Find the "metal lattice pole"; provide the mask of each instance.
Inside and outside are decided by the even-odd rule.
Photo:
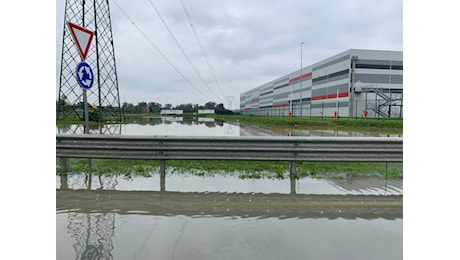
[[[75,76],[75,71],[81,59],[66,23],[69,22],[77,24],[94,32],[94,40],[89,50],[86,61],[93,69],[95,76],[94,86],[87,91],[87,103],[97,108],[91,108],[90,115],[90,119],[109,119],[118,121],[122,120],[114,47],[112,33],[109,4],[108,0],[66,0],[61,61],[59,94],[58,98],[57,113],[57,119],[64,119],[70,116],[75,116],[83,120],[84,119],[83,102],[83,92]]]

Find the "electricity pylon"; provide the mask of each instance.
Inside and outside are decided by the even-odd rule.
[[[94,72],[94,84],[92,88],[87,90],[87,102],[90,108],[90,120],[108,119],[118,121],[122,120],[117,74],[111,24],[109,5],[109,0],[66,0],[64,21],[59,92],[56,115],[57,113],[57,119],[64,119],[72,115],[84,120],[83,101],[83,91],[78,82],[76,76],[76,69],[78,65],[82,60],[67,24],[67,22],[73,23],[94,32],[94,38],[85,61],[90,65]]]

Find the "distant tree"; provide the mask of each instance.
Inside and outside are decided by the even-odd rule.
[[[216,103],[214,102],[207,102],[204,107],[206,109],[215,109],[216,105]]]
[[[148,107],[146,102],[139,102],[137,106],[137,112],[146,113],[148,112]]]
[[[232,111],[225,109],[224,105],[221,103],[222,104],[218,104],[215,109],[215,113],[217,114],[224,115],[230,115],[235,114]]]
[[[124,102],[122,105],[122,111],[126,113],[133,113],[134,111],[134,107],[132,103],[130,103]]]
[[[148,106],[150,110],[150,112],[160,112],[162,108],[162,105],[158,103],[154,102],[150,102],[149,101]]]
[[[183,110],[183,112],[191,113],[194,112],[194,109],[192,104],[190,103],[186,104],[182,104],[175,107],[174,109]]]
[[[224,111],[225,109],[223,104],[221,103],[222,104],[218,104],[215,108],[215,112],[219,114],[219,113]]]

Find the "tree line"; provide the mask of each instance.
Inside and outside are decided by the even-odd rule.
[[[210,101],[203,105],[187,103],[188,104],[181,104],[173,107],[172,104],[167,104],[163,105],[159,103],[155,102],[140,102],[135,105],[131,103],[124,102],[121,107],[123,113],[158,113],[164,109],[172,109],[183,110],[184,113],[196,113],[200,110],[205,109],[211,109],[215,110],[216,114],[233,114],[233,112],[225,108],[222,103],[218,104]]]
[[[159,103],[155,102],[140,102],[135,105],[131,103],[126,102],[122,102],[121,109],[123,113],[158,113],[164,109],[172,109],[183,110],[184,113],[196,113],[200,110],[205,109],[214,109],[216,114],[234,114],[233,112],[225,108],[222,103],[218,104],[210,101],[202,105],[189,103],[185,104],[181,104],[173,107],[172,103],[163,105]],[[83,109],[83,102],[79,102],[76,104],[70,104],[64,95],[60,100],[56,100],[56,108],[58,112],[60,107],[62,111],[63,110],[70,107]],[[91,107],[91,104],[88,104],[88,107]]]

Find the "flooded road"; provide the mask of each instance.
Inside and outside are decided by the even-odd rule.
[[[356,177],[345,174],[335,174],[331,177],[274,178],[242,179],[239,172],[216,172],[208,171],[202,176],[183,170],[166,168],[166,176],[162,177],[157,169],[138,176],[109,173],[97,175],[84,172],[73,172],[62,176],[56,175],[56,259],[273,259],[403,259],[403,181],[378,177]],[[206,119],[176,118],[145,118],[128,124],[111,124],[100,126],[91,126],[90,134],[131,135],[214,136],[281,135],[298,136],[388,136],[384,134],[376,134],[327,130],[270,129]],[[55,133],[83,134],[83,125],[57,125]]]
[[[56,177],[56,195],[57,259],[402,259],[402,181],[378,178],[318,179],[309,178],[291,179],[239,179],[237,174],[215,174],[204,177],[186,173],[168,171],[164,180],[157,172],[145,177],[105,176],[90,176],[82,173]]]

